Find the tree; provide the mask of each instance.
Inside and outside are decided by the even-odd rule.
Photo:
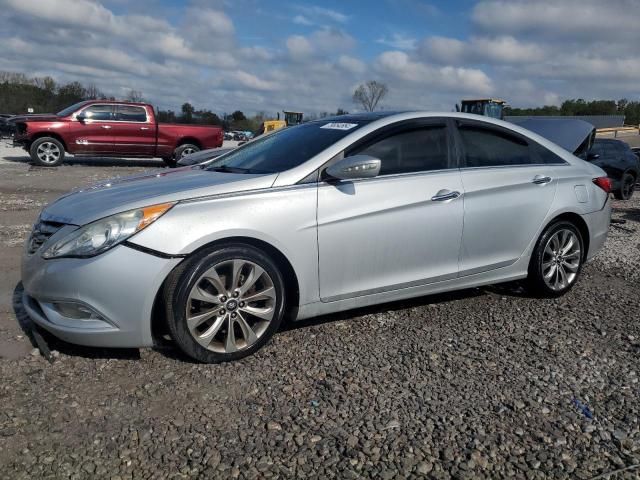
[[[370,112],[375,110],[379,102],[385,97],[388,92],[388,88],[386,84],[372,80],[358,86],[353,95],[353,99],[354,103],[361,105],[364,110]]]
[[[242,111],[236,110],[238,111],[233,112],[231,115],[234,122],[240,122],[246,120],[246,117]]]
[[[104,96],[96,86],[95,84],[90,84],[86,89],[86,99],[90,100],[99,99],[103,97]]]
[[[195,110],[194,108],[189,102],[183,104],[181,108],[182,114],[182,118],[185,124],[186,123],[191,123],[193,119],[193,114]]]
[[[142,92],[137,90],[132,89],[131,88],[125,97],[126,101],[135,102],[143,102],[144,100]]]

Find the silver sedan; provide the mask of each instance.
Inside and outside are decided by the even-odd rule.
[[[537,134],[509,123],[467,114],[414,112],[350,115],[306,123],[251,142],[205,164],[111,181],[65,195],[43,210],[26,245],[23,260],[24,305],[35,322],[64,340],[85,345],[116,347],[150,347],[167,332],[186,354],[205,363],[234,360],[256,352],[276,332],[283,319],[298,320],[323,314],[429,294],[525,278],[534,292],[549,296],[562,295],[574,286],[584,265],[604,244],[610,219],[609,181],[604,172]]]

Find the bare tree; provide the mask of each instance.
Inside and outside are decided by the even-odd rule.
[[[126,100],[132,102],[140,102],[144,101],[143,95],[142,92],[137,90],[131,89],[128,93],[126,97]]]
[[[353,99],[354,103],[361,105],[365,111],[374,111],[379,102],[385,97],[388,92],[388,88],[386,84],[372,80],[358,86],[353,95]]]
[[[86,98],[90,100],[102,98],[104,95],[97,87],[95,84],[90,84],[90,85],[86,87]]]

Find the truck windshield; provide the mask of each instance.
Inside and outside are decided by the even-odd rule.
[[[236,173],[275,173],[285,171],[300,165],[368,122],[358,120],[358,123],[347,123],[327,121],[317,121],[283,129],[250,142],[208,164],[206,168],[211,171],[224,171]]]
[[[73,113],[79,109],[88,102],[87,101],[83,101],[72,105],[62,110],[55,115],[62,117],[65,117]]]

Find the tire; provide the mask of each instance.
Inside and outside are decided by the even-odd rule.
[[[175,168],[177,165],[177,161],[172,157],[163,157],[162,159],[167,166],[171,168]]]
[[[622,177],[620,183],[620,188],[614,192],[615,198],[619,200],[629,200],[633,196],[636,179],[631,173],[625,172]]]
[[[194,144],[187,143],[178,146],[174,151],[173,159],[176,162],[186,155],[200,151],[200,147]]]
[[[65,150],[63,144],[58,140],[52,137],[41,137],[32,142],[29,151],[32,160],[36,165],[46,167],[54,167],[62,164],[65,156]]]
[[[184,262],[174,270],[165,283],[163,291],[168,326],[172,338],[184,353],[194,359],[204,363],[217,363],[237,360],[252,354],[264,346],[278,329],[283,317],[286,302],[283,278],[276,264],[265,254],[252,246],[239,244],[222,246],[203,250]]]
[[[537,242],[530,261],[527,280],[531,289],[538,294],[545,297],[558,297],[564,295],[576,284],[582,269],[585,256],[584,245],[584,240],[580,231],[571,221],[559,220],[548,226],[541,235]],[[573,244],[567,249],[568,239],[564,242],[562,236],[567,233],[573,236]],[[555,251],[563,252],[559,258],[555,259]],[[560,243],[555,244],[554,238],[558,239]],[[565,275],[563,283],[562,271]],[[556,245],[560,248],[555,249]]]

